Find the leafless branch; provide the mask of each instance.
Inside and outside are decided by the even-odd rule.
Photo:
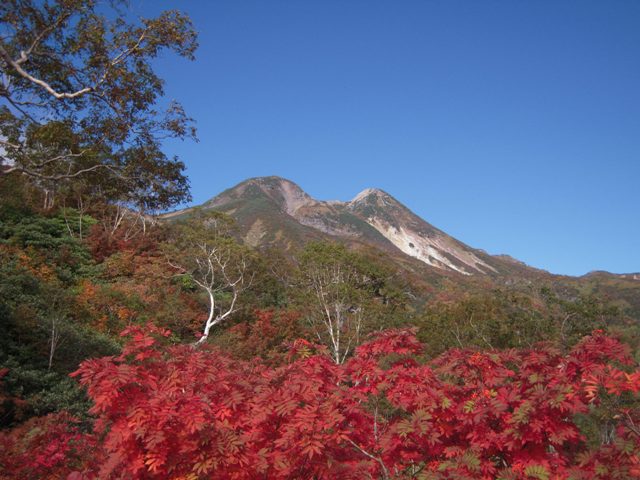
[[[363,449],[357,444],[350,439],[348,437],[347,441],[355,448],[364,455],[377,462],[381,466],[383,478],[384,480],[388,480],[391,478],[388,470],[381,458],[377,457]]]
[[[45,37],[59,27],[61,23],[65,21],[70,16],[68,12],[67,14],[61,15],[53,22],[47,27],[42,30],[34,39],[29,48],[25,51],[21,51],[20,58],[15,62],[19,65],[26,62],[31,54],[34,50],[41,42]]]
[[[27,59],[23,56],[25,52],[21,52],[20,63],[12,58],[6,50],[4,46],[0,45],[0,55],[8,65],[12,67],[19,75],[31,82],[41,87],[57,99],[72,99],[85,94],[93,90],[93,87],[86,87],[74,92],[58,92],[46,82],[33,76],[23,69],[21,65]]]
[[[113,173],[120,176],[120,172],[112,166],[103,164],[98,164],[90,167],[84,168],[71,173],[70,171],[65,174],[48,175],[33,171],[26,167],[18,165],[13,166],[0,171],[0,174],[5,175],[15,172],[18,172],[31,177],[43,180],[48,180],[55,181],[74,178],[86,173],[94,171],[103,168],[109,170]]]
[[[39,86],[55,98],[59,100],[64,99],[73,99],[97,90],[107,79],[112,68],[123,62],[140,47],[146,36],[148,29],[144,30],[136,42],[133,46],[119,53],[115,58],[110,61],[97,82],[94,85],[81,88],[73,92],[58,92],[48,83],[43,80],[32,75],[23,68],[22,64],[26,63],[30,55],[34,49],[46,35],[58,27],[65,17],[61,15],[56,22],[45,29],[36,37],[29,48],[20,52],[20,57],[15,61],[0,42],[0,57],[22,77],[34,84]]]

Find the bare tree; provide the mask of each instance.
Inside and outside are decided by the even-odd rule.
[[[250,267],[252,252],[237,242],[230,234],[231,222],[229,218],[216,212],[207,213],[196,210],[189,219],[175,225],[173,240],[167,248],[168,262],[177,271],[177,275],[185,275],[207,294],[209,308],[202,335],[196,345],[206,342],[212,328],[228,319],[239,307],[238,301],[243,291],[251,285],[253,277]]]
[[[56,352],[58,348],[65,340],[65,331],[67,326],[68,316],[68,300],[62,292],[56,291],[51,291],[49,308],[44,319],[48,320],[49,324],[49,336],[48,343],[49,347],[48,362],[48,369],[51,370]],[[47,328],[46,324],[42,327]]]
[[[51,330],[49,342],[50,347],[49,350],[48,367],[49,371],[52,368],[54,356],[61,339],[61,322],[62,318],[56,314],[51,315]]]
[[[302,283],[304,295],[310,295],[309,302],[310,308],[307,317],[310,324],[319,341],[328,345],[333,361],[338,364],[343,363],[351,351],[359,342],[363,326],[364,314],[369,295],[364,286],[367,280],[359,268],[356,255],[348,252],[344,246],[335,244],[311,244],[306,249],[301,258]]]

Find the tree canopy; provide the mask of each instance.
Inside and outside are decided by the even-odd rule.
[[[101,186],[104,193],[142,209],[164,208],[189,199],[188,182],[183,173],[184,165],[176,158],[169,158],[162,152],[162,140],[169,138],[196,138],[193,123],[179,103],[163,101],[163,81],[154,70],[153,60],[165,50],[193,60],[198,39],[189,17],[177,11],[167,11],[154,18],[131,19],[124,1],[116,0],[103,4],[94,0],[6,0],[0,6],[0,97],[5,105],[0,106],[0,174],[20,173],[29,176],[44,189],[54,191],[67,180],[90,176],[92,187]]]

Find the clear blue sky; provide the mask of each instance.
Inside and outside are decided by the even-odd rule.
[[[145,13],[178,6],[190,14],[201,36],[195,63],[168,57],[158,63],[169,97],[179,99],[197,122],[200,142],[167,145],[187,163],[195,204],[251,176],[278,175],[291,179],[317,199],[349,199],[366,187],[379,187],[389,192],[429,222],[473,247],[510,255],[550,272],[579,275],[598,268],[620,273],[640,270],[640,0],[458,1],[293,0],[166,1],[134,0],[133,8]]]

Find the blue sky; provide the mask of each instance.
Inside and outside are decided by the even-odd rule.
[[[557,273],[580,275],[597,268],[617,272],[640,271],[640,2],[635,0],[461,1],[292,0],[168,1],[137,0],[132,6],[144,15],[166,8],[180,8],[190,14],[201,36],[195,63],[168,57],[157,62],[169,98],[179,99],[197,122],[200,143],[170,143],[166,148],[186,162],[196,204],[251,176],[278,175],[291,179],[317,199],[350,199],[367,186],[385,189],[426,220],[469,245],[495,253],[507,253],[531,265]]]

